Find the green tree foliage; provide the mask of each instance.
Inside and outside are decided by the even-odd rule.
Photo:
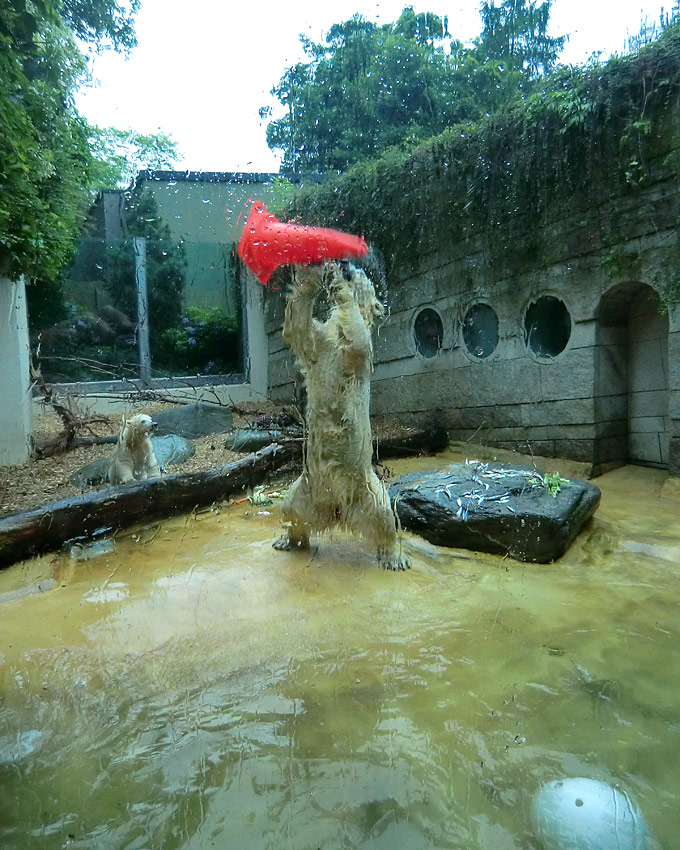
[[[172,372],[178,368],[201,374],[215,374],[239,371],[241,347],[239,343],[240,338],[237,318],[218,307],[205,308],[189,307],[176,328],[167,328],[163,334],[160,349],[154,361],[154,366]]]
[[[462,45],[449,37],[446,19],[429,13],[417,14],[408,6],[395,24],[379,26],[356,15],[348,21],[332,26],[323,45],[301,38],[309,61],[289,67],[272,91],[287,110],[285,115],[269,124],[266,132],[271,149],[282,149],[284,156],[283,171],[342,170],[358,159],[375,155],[386,146],[423,139],[447,124],[469,117],[469,105],[461,91],[465,86],[461,76],[463,52]]]
[[[123,212],[123,240],[107,244],[100,237],[79,239],[78,250],[68,274],[77,291],[79,284],[96,282],[93,298],[67,300],[75,288],[65,286],[61,276],[53,282],[35,281],[27,290],[31,323],[32,344],[44,376],[51,381],[77,381],[99,379],[104,376],[121,378],[137,373],[136,337],[137,313],[136,271],[134,237],[143,237],[145,241],[147,294],[150,319],[150,343],[155,368],[167,366],[171,371],[187,368],[186,351],[203,357],[205,364],[212,360],[215,317],[203,317],[192,326],[197,339],[183,346],[176,344],[171,332],[182,325],[186,261],[183,241],[173,238],[167,225],[160,216],[153,193],[134,190],[126,193],[126,202]]]
[[[157,169],[172,168],[177,154],[177,144],[167,135],[162,133],[146,135],[130,130],[111,128],[88,127],[87,140],[90,154],[88,188],[85,203],[88,207],[94,194],[100,190],[130,186],[136,173],[142,168]],[[64,275],[68,273],[68,262],[54,279],[44,277],[34,278],[26,293],[32,329],[48,327],[65,319],[68,313]],[[72,227],[74,237],[88,229],[88,222],[83,222],[79,228],[80,214]],[[72,208],[80,213],[82,206],[78,203]]]
[[[134,26],[134,18],[140,6],[140,0],[130,0],[121,4],[115,0],[62,0],[60,11],[63,18],[77,37],[83,41],[101,48],[108,46],[120,51],[128,51],[137,44]]]
[[[272,91],[286,110],[284,115],[268,124],[267,138],[270,148],[283,151],[282,172],[344,170],[355,162],[378,155],[388,146],[401,145],[407,148],[442,131],[447,126],[476,119],[524,93],[534,79],[552,69],[565,39],[549,37],[546,32],[552,0],[504,0],[500,7],[488,2],[482,3],[483,32],[472,47],[466,48],[449,34],[447,19],[430,13],[416,14],[412,7],[406,7],[396,23],[379,26],[358,15],[330,29],[323,45],[301,37],[308,60],[289,67]],[[261,115],[266,118],[271,111],[263,108]]]
[[[511,101],[518,93],[529,94],[535,82],[553,71],[557,64],[557,58],[564,45],[566,36],[552,37],[547,34],[552,0],[503,0],[499,3],[483,0],[480,10],[483,28],[471,54],[473,61],[479,101],[485,112],[490,113]]]
[[[76,44],[75,35],[100,47],[108,45],[124,50],[135,43],[131,20],[139,1],[133,0],[124,6],[114,0],[14,0],[0,4],[0,146],[0,273],[53,280],[72,255],[75,237],[86,214],[89,200],[90,160],[87,126],[74,108],[73,95],[86,73],[85,62]]]
[[[388,276],[399,275],[426,254],[466,243],[480,251],[499,279],[509,276],[529,258],[536,263],[543,252],[554,259],[554,228],[574,216],[583,223],[584,210],[595,222],[593,236],[605,247],[621,243],[621,216],[596,214],[603,198],[620,197],[627,209],[638,188],[659,181],[659,162],[672,170],[678,159],[677,105],[680,97],[680,23],[666,27],[657,41],[633,56],[612,58],[605,66],[594,62],[582,68],[561,68],[540,82],[532,94],[469,128],[451,127],[409,151],[390,148],[381,157],[357,163],[352,168],[296,195],[288,209],[277,210],[279,217],[363,234],[385,260]],[[668,274],[658,281],[665,298],[672,303],[678,301],[678,245],[668,244]],[[630,259],[618,257],[611,251],[604,270],[630,268]]]
[[[172,169],[178,156],[178,144],[166,133],[142,134],[132,130],[123,130],[112,127],[106,128],[90,127],[89,143],[92,157],[90,175],[90,186],[92,190],[120,188],[129,186],[138,172],[143,169]]]
[[[531,80],[548,73],[555,68],[558,55],[564,45],[565,37],[549,37],[547,31],[552,0],[504,0],[499,4],[486,0],[481,5],[483,30],[477,42],[477,53],[481,59],[502,62],[510,70],[518,71]]]

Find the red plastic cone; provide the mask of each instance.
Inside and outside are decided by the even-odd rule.
[[[245,227],[238,244],[237,253],[262,283],[266,285],[274,271],[281,265],[293,264],[318,263],[327,260],[364,256],[369,252],[364,238],[325,228],[310,227],[279,222],[273,214],[268,213],[262,202],[254,201]]]

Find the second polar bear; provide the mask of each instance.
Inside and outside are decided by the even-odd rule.
[[[273,543],[276,549],[308,547],[310,534],[340,525],[361,536],[376,549],[379,564],[389,570],[403,570],[411,567],[408,558],[401,553],[396,528],[396,520],[386,489],[372,467],[372,439],[369,412],[372,359],[371,329],[375,320],[384,311],[371,282],[362,270],[343,262],[294,269],[293,287],[286,304],[283,338],[296,355],[307,389],[306,437],[303,472],[290,488],[283,506],[283,519],[291,524],[285,535]],[[324,292],[331,310],[323,322],[314,315],[317,296]]]
[[[157,425],[147,414],[137,414],[126,421],[121,430],[118,442],[111,461],[108,474],[109,484],[119,484],[160,476],[160,468],[155,455],[150,435]]]

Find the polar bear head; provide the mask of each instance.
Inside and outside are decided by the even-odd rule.
[[[147,414],[137,414],[126,421],[121,431],[121,441],[130,447],[139,444],[149,436],[157,426],[157,423],[150,418]]]

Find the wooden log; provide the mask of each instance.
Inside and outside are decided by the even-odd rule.
[[[445,450],[449,444],[448,432],[440,426],[431,426],[420,430],[404,429],[401,433],[388,436],[373,435],[373,463],[380,463],[383,459],[435,454]],[[302,452],[302,430],[299,436],[287,438],[277,430],[267,430],[255,429],[236,429],[229,434],[225,444],[228,449],[236,451],[254,450],[272,440],[289,447],[291,452],[300,456]]]
[[[301,457],[303,447],[299,441],[292,440],[283,444],[272,444],[235,462],[202,472],[166,475],[157,478],[110,487],[0,518],[0,567],[60,548],[66,541],[87,538],[95,534],[110,532],[142,522],[184,512],[225,499],[235,493],[264,482],[271,473],[288,462]],[[447,447],[448,438],[444,429],[433,428],[379,441],[377,453],[381,458],[434,453]]]
[[[449,440],[447,430],[438,426],[432,426],[426,429],[408,432],[400,435],[384,438],[374,439],[374,461],[381,461],[388,458],[407,457],[417,455],[426,455],[435,454],[444,450],[448,447]]]
[[[272,444],[233,463],[223,465],[207,471],[184,474],[176,474],[110,487],[0,518],[0,567],[59,548],[67,541],[76,538],[85,538],[97,532],[111,531],[142,522],[184,512],[225,499],[235,493],[262,483],[274,471],[290,460],[296,453],[293,447]]]

